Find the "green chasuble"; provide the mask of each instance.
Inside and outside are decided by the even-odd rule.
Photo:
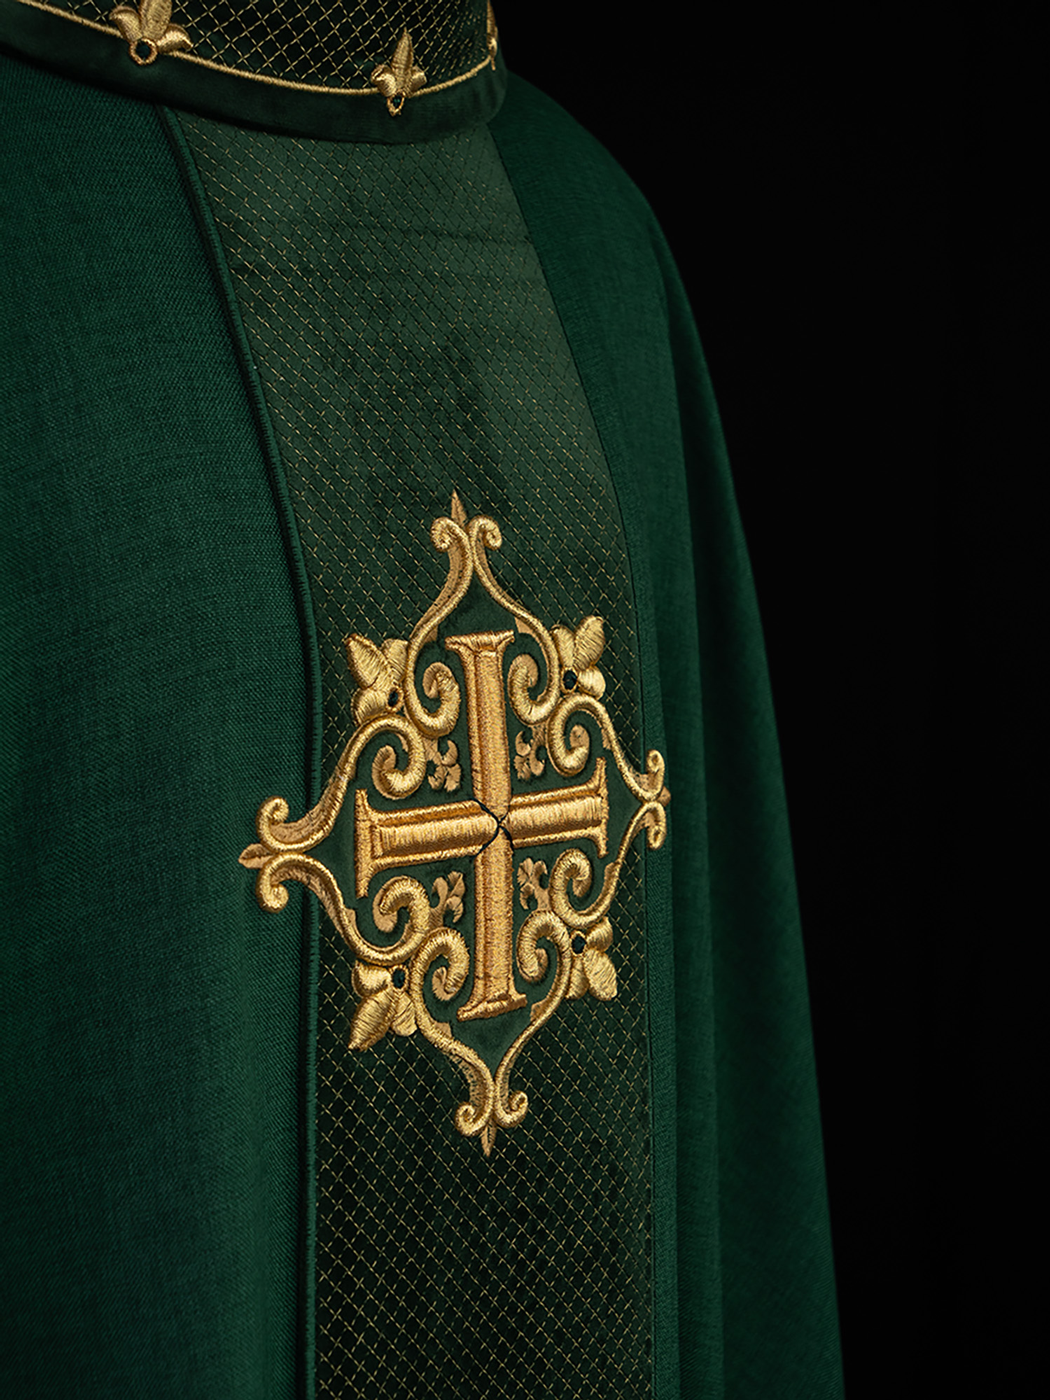
[[[621,1400],[625,1397],[831,1400],[841,1386],[818,1112],[789,840],[760,631],[718,420],[687,302],[651,211],[614,162],[567,114],[505,69],[500,34],[485,0],[109,4],[85,0],[0,0],[2,331],[4,869],[0,1393],[22,1397],[169,1397],[173,1400]]]

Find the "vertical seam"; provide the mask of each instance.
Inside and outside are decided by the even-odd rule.
[[[304,756],[308,805],[316,804],[321,787],[322,695],[320,658],[308,577],[281,457],[220,239],[204,187],[176,112],[158,105],[157,113],[174,155],[209,264],[214,275],[242,379],[252,412],[275,503],[298,612],[307,694],[307,711]],[[297,1300],[298,1363],[296,1388],[303,1400],[310,1400],[314,1392],[314,1312],[316,1233],[315,1142],[315,1072],[319,929],[317,900],[302,897],[303,954],[300,993],[300,1108],[299,1127],[301,1180]]]

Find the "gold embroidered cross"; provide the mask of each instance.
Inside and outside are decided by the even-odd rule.
[[[503,654],[516,635],[509,631],[448,637],[444,646],[459,655],[464,671],[474,799],[396,812],[375,812],[364,788],[356,791],[355,874],[358,899],[365,897],[374,873],[441,859],[475,858],[475,924],[473,986],[469,1000],[456,1013],[459,1020],[489,1018],[527,1005],[526,995],[515,989],[513,978],[513,851],[524,847],[587,839],[593,841],[601,858],[606,854],[609,809],[604,760],[598,758],[591,781],[539,794],[512,795],[502,667]]]
[[[456,1127],[491,1151],[497,1128],[517,1126],[526,1115],[527,1095],[509,1088],[510,1070],[524,1045],[565,999],[590,992],[603,1001],[617,994],[608,913],[630,843],[643,830],[650,850],[664,843],[668,799],[661,755],[650,750],[644,774],[628,764],[602,700],[604,681],[596,664],[604,645],[604,627],[597,617],[585,618],[574,633],[559,625],[550,630],[504,591],[493,576],[487,553],[502,543],[498,525],[484,515],[469,520],[454,496],[451,515],[433,522],[431,543],[450,557],[447,584],[406,642],[391,640],[378,647],[359,635],[347,639],[348,656],[358,686],[353,703],[357,726],[316,808],[294,823],[280,797],[263,802],[256,818],[259,841],[241,853],[240,863],[257,870],[256,897],[267,910],[285,907],[287,879],[299,880],[317,893],[357,960],[353,983],[361,999],[352,1025],[351,1048],[366,1050],[389,1032],[422,1035],[455,1061],[467,1079],[471,1097],[456,1112]],[[427,805],[376,809],[365,785],[356,789],[353,802],[354,900],[348,907],[333,871],[312,852],[332,831],[360,761],[372,745],[371,787],[394,805],[414,796],[434,763],[431,786],[457,790],[461,772],[451,734],[465,707],[473,795]],[[532,730],[532,745],[516,745],[530,760],[517,771],[524,782],[544,772],[536,753],[541,741],[556,776],[577,780],[591,761],[591,732],[571,719],[588,715],[636,806],[592,901],[593,860],[573,842],[589,842],[600,862],[608,856],[610,810],[607,760],[595,755],[589,777],[571,784],[513,793],[506,700],[518,721]],[[427,992],[440,1002],[455,1003],[458,1023],[494,1019],[529,1007],[527,1022],[493,1065],[428,1007]],[[446,634],[442,627],[461,604],[473,579],[514,620],[515,630]],[[458,870],[435,880],[436,906],[422,885],[404,872],[425,863],[473,860],[473,949],[445,919],[463,915],[465,886]],[[515,851],[536,846],[563,846],[543,887],[540,862],[523,861],[518,876],[522,906],[537,902],[514,936]],[[394,941],[377,943],[360,930],[374,877],[394,871],[370,901],[373,923]],[[447,664],[436,658],[424,667],[419,694],[417,670],[442,637],[444,652],[458,658],[463,686]],[[531,637],[543,661],[543,673],[530,649],[518,649],[504,672],[508,648]],[[380,737],[399,741],[401,757],[390,742],[373,749]],[[518,979],[537,988],[532,1004]]]

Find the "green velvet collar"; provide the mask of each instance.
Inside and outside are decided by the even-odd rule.
[[[240,124],[308,137],[389,144],[432,140],[492,119],[502,104],[507,79],[489,0],[408,0],[396,7],[371,0],[348,0],[336,7],[321,0],[145,0],[111,7],[108,0],[0,0],[0,46],[64,75],[148,101]]]

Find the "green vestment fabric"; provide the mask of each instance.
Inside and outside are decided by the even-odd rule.
[[[83,83],[66,21],[2,0],[2,352],[4,873],[2,1122],[3,1392],[21,1396],[344,1397],[836,1397],[841,1385],[817,1102],[787,825],[758,619],[715,408],[692,319],[671,259],[645,202],[608,155],[561,110],[494,61],[476,89],[435,94],[431,124],[391,128],[379,98],[355,129],[288,96],[235,122],[228,77],[212,101],[204,74],[167,57],[125,80],[100,33]],[[388,1036],[364,1053],[343,1050],[356,1002],[331,923],[299,883],[281,912],[262,910],[243,864],[260,801],[279,793],[297,818],[316,801],[355,723],[342,636],[404,637],[441,587],[445,569],[426,533],[453,496],[500,523],[502,582],[546,623],[605,617],[609,708],[636,765],[651,748],[667,757],[669,838],[660,850],[634,850],[611,914],[618,997],[567,1002],[522,1054],[512,1076],[531,1096],[524,1123],[498,1134],[490,1158],[451,1125],[464,1082],[421,1036]]]

